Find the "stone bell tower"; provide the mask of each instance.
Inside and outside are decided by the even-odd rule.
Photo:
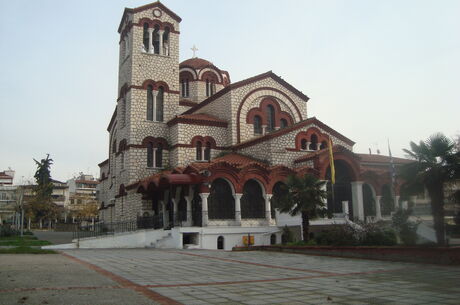
[[[167,146],[169,135],[166,123],[179,113],[179,25],[181,18],[158,1],[138,8],[125,8],[118,30],[120,35],[119,46],[119,74],[117,108],[116,116],[118,137],[126,140],[126,144],[129,149],[126,155],[128,164],[127,168],[129,179],[122,179],[127,183],[151,174],[168,164],[168,155]],[[157,148],[163,151],[160,162],[160,157],[151,152],[153,144],[153,151]],[[152,162],[148,158],[155,158]]]

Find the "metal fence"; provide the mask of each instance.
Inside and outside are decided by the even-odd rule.
[[[103,222],[92,225],[80,226],[76,226],[75,230],[73,234],[73,238],[80,238],[93,237],[107,235],[112,235],[116,233],[131,232],[143,229],[156,229],[163,228],[163,215],[155,215],[157,216],[145,217],[140,217],[136,220],[105,223]]]

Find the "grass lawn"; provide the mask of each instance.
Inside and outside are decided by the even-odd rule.
[[[54,254],[58,252],[51,250],[45,250],[37,247],[53,244],[48,241],[42,240],[38,240],[37,237],[30,235],[24,235],[23,237],[19,236],[0,237],[0,254]],[[7,248],[2,248],[1,246],[11,246]]]
[[[32,248],[27,246],[18,246],[20,247],[8,248],[0,248],[0,254],[56,254],[57,252],[53,250],[49,250],[36,248]]]
[[[48,241],[40,240],[38,240],[35,236],[25,235],[22,237],[18,236],[0,237],[0,246],[15,246],[19,247],[36,246],[41,246],[48,245],[52,244]]]

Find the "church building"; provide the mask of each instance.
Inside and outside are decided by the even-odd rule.
[[[278,193],[287,176],[311,174],[323,180],[330,180],[328,141],[332,141],[336,173],[335,200],[328,199],[327,207],[335,217],[316,220],[319,226],[352,219],[381,218],[386,212],[381,203],[391,184],[388,157],[354,153],[352,140],[308,113],[309,97],[271,71],[232,83],[230,73],[220,68],[210,61],[196,57],[179,62],[180,17],[158,1],[138,8],[125,8],[118,30],[120,35],[118,97],[107,130],[109,134],[108,159],[100,163],[99,205],[100,221],[107,223],[126,221],[137,221],[139,227],[147,227],[162,233],[151,245],[180,248],[184,246],[211,249],[230,249],[235,246],[242,246],[249,233],[255,244],[280,243],[283,225],[300,225],[300,219],[279,213],[273,207],[270,199]],[[393,158],[396,164],[404,159]]]

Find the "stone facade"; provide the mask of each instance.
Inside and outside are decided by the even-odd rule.
[[[154,205],[166,214],[166,208],[176,211],[180,200],[166,195],[172,190],[186,193],[194,186],[201,197],[203,222],[207,222],[207,210],[204,206],[214,180],[220,178],[232,181],[232,191],[235,198],[235,218],[227,220],[213,220],[208,223],[212,226],[271,226],[276,223],[270,217],[270,199],[274,185],[291,173],[311,169],[325,176],[325,168],[318,170],[318,166],[326,166],[327,142],[331,142],[343,154],[342,160],[351,164],[355,178],[359,177],[357,158],[351,156],[354,142],[312,117],[308,117],[307,107],[308,97],[271,71],[231,84],[229,72],[220,69],[209,61],[194,57],[179,63],[179,30],[180,18],[158,1],[135,9],[126,9],[119,28],[120,38],[118,98],[114,113],[107,129],[109,133],[109,150],[108,159],[100,164],[99,200],[101,204],[101,219],[107,222],[125,220],[134,220],[140,216],[154,214]],[[266,218],[252,220],[240,218],[238,205],[244,189],[243,184],[252,179],[263,181]],[[231,157],[218,161],[226,154],[237,154],[255,159],[251,161]],[[192,196],[189,192],[183,199],[187,201],[187,217],[190,217]],[[162,89],[164,93],[162,112],[159,94]],[[158,165],[156,152],[161,151],[162,162]],[[316,159],[303,157],[323,154]],[[156,112],[161,112],[162,119],[157,119]],[[147,111],[154,111],[152,120]],[[162,33],[169,30],[169,38]],[[204,157],[205,147],[208,155]],[[150,101],[150,91],[153,97]]]

